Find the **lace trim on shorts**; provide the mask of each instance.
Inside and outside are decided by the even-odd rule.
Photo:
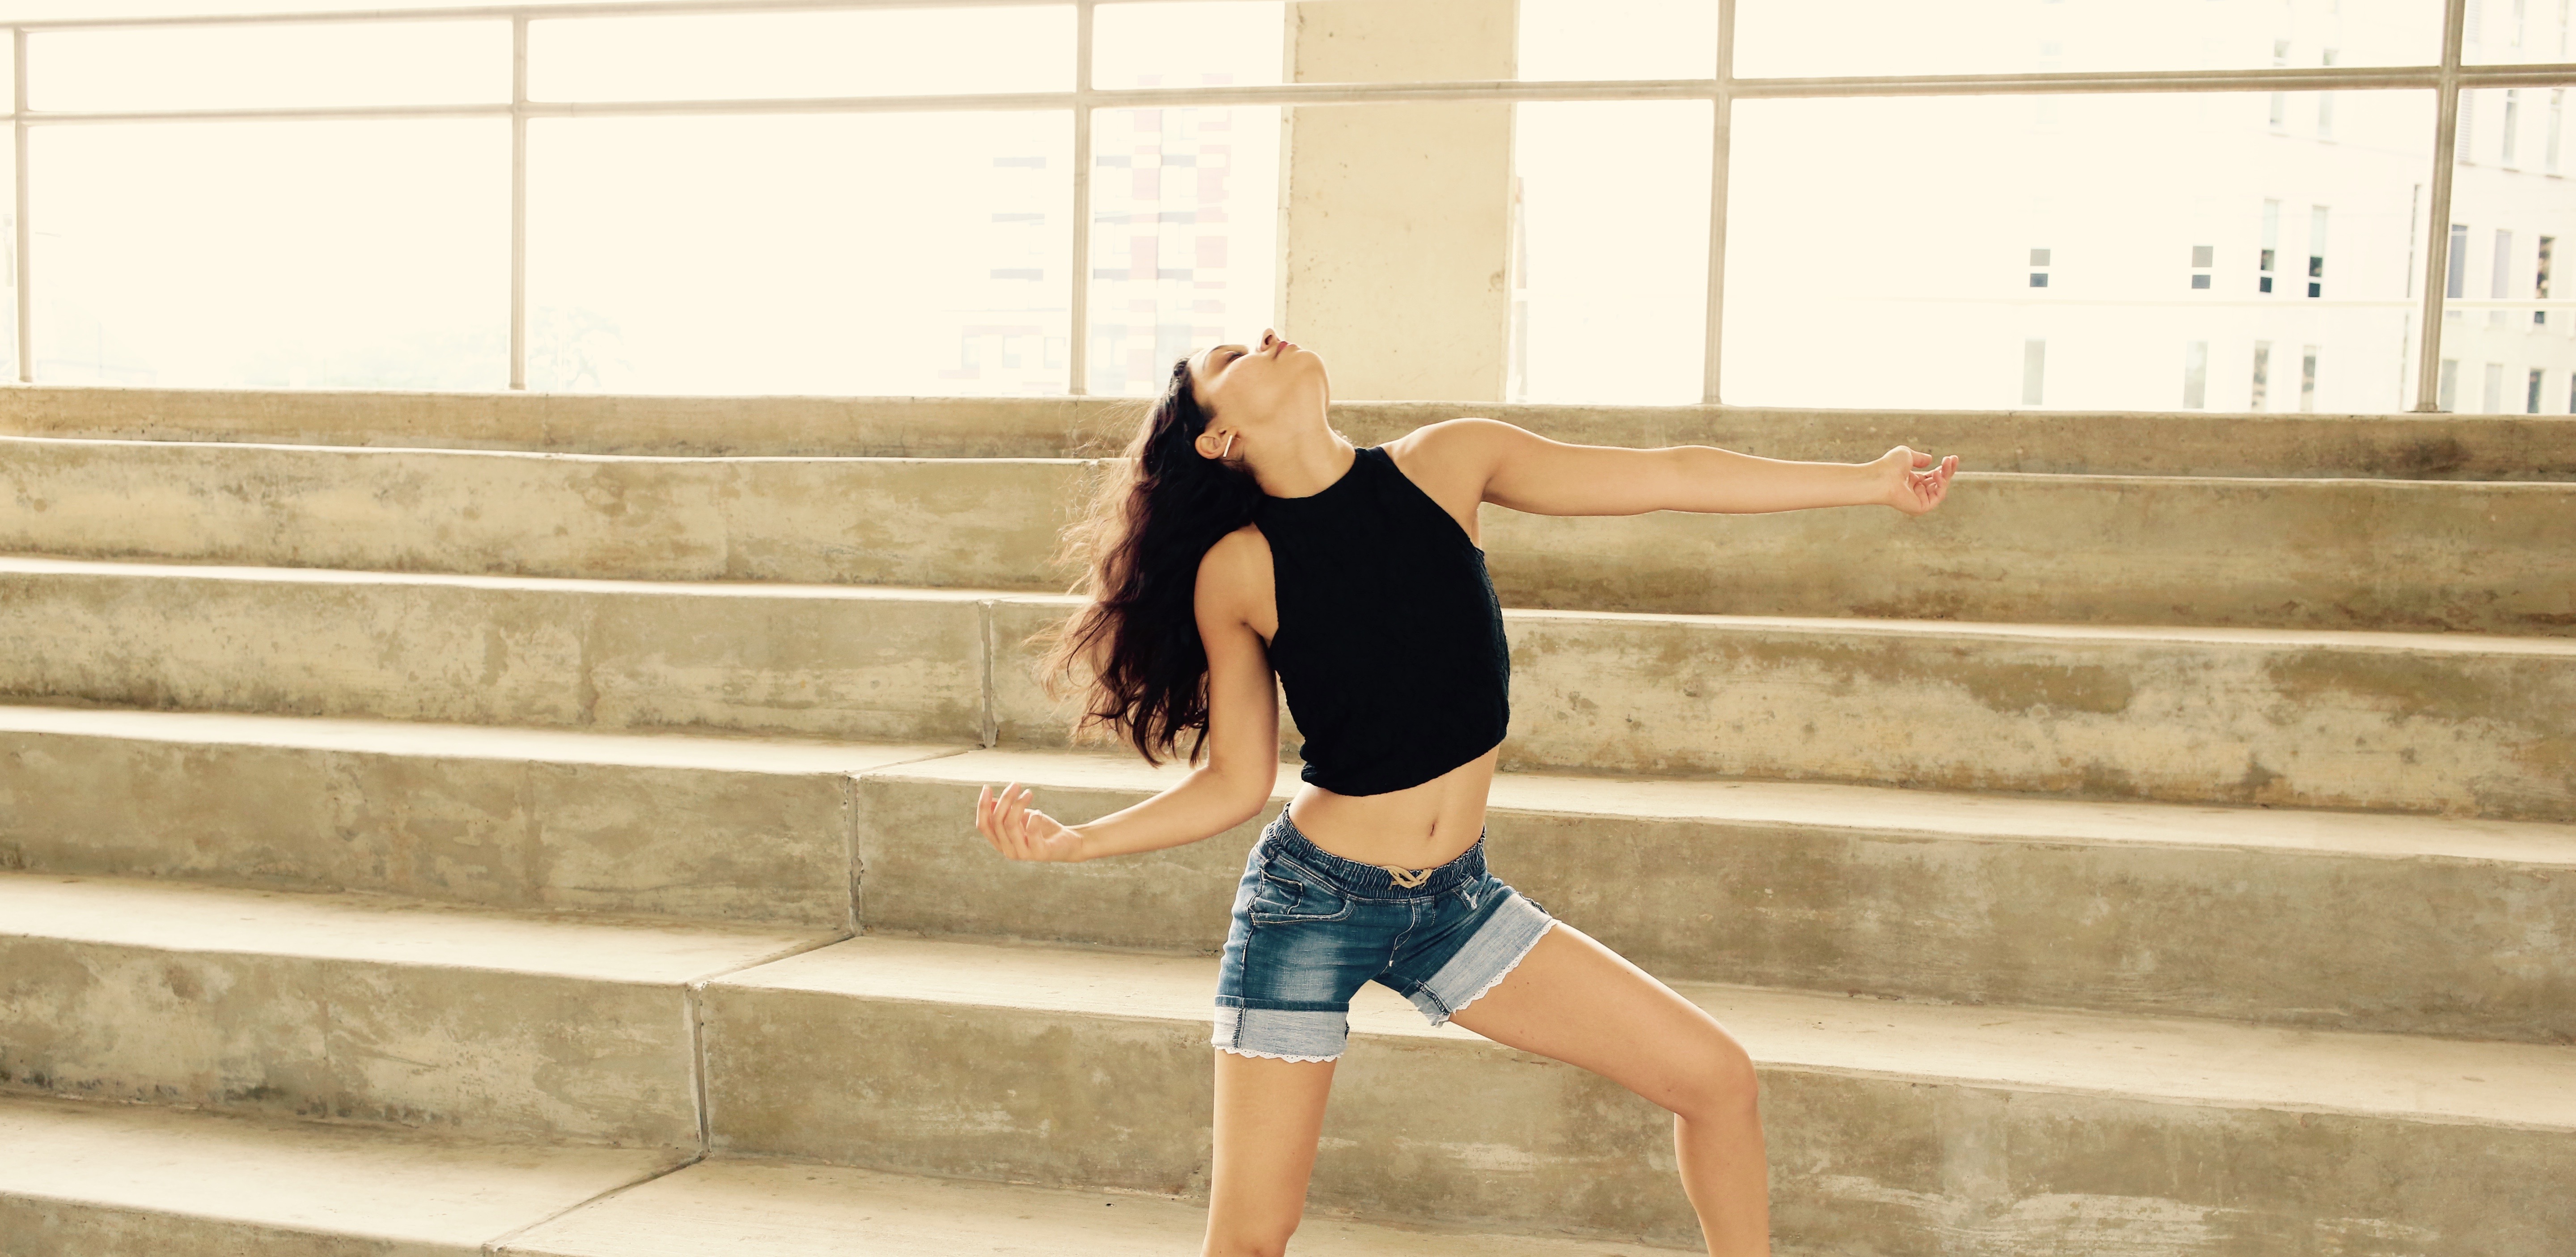
[[[1480,998],[1511,973],[1535,949],[1536,943],[1560,922],[1551,916],[1545,923],[1529,946],[1450,1012],[1462,1011]]]
[[[1281,1060],[1295,1062],[1327,1062],[1337,1060],[1341,1053],[1321,1056],[1270,1053],[1238,1048],[1217,1043],[1218,1050],[1246,1057]]]

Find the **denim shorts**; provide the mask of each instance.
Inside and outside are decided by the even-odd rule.
[[[1347,1046],[1349,1000],[1365,982],[1374,980],[1406,996],[1435,1027],[1444,1023],[1510,972],[1555,922],[1541,907],[1486,871],[1484,833],[1460,857],[1428,871],[1408,870],[1400,879],[1387,869],[1327,853],[1300,832],[1283,809],[1251,850],[1235,897],[1215,1001],[1213,1046],[1242,1055],[1301,1061],[1333,1061]]]

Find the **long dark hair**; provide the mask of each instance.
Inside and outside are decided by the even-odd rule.
[[[1262,495],[1255,477],[1239,462],[1208,459],[1192,447],[1210,419],[1195,397],[1187,356],[1176,362],[1164,392],[1148,408],[1123,453],[1127,473],[1105,478],[1088,509],[1063,531],[1055,561],[1059,567],[1081,565],[1087,574],[1075,590],[1091,600],[1071,617],[1027,638],[1025,644],[1053,643],[1036,668],[1048,698],[1059,701],[1068,689],[1084,689],[1083,709],[1068,731],[1075,743],[1096,726],[1131,743],[1150,765],[1161,765],[1157,752],[1174,756],[1183,732],[1195,734],[1186,759],[1195,765],[1204,752],[1208,728],[1208,661],[1194,614],[1196,578],[1202,558],[1219,539],[1251,521]]]

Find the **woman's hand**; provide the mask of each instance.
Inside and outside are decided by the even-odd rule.
[[[1910,515],[1920,515],[1936,508],[1945,497],[1947,484],[1957,468],[1958,459],[1956,454],[1942,457],[1935,466],[1933,456],[1899,445],[1872,463],[1884,483],[1883,496],[1878,500]]]
[[[1031,792],[1012,781],[996,797],[989,785],[979,788],[976,825],[998,853],[1013,860],[1067,862],[1084,860],[1082,835],[1034,808],[1024,806]]]

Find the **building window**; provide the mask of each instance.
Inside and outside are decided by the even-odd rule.
[[[2546,173],[2555,174],[2559,172],[2559,156],[2563,117],[2564,89],[2554,89],[2550,96],[2549,111],[2544,159],[2544,169]]]
[[[2537,241],[2534,292],[2535,300],[2546,300],[2549,296],[2552,260],[2554,251],[2554,236],[2540,236]],[[2535,328],[2545,328],[2547,321],[2547,311],[2535,308],[2532,321]]]
[[[2032,248],[2029,252],[2029,262],[2031,269],[2028,279],[2028,286],[2034,288],[2044,288],[2049,286],[2049,272],[2051,253],[2048,248]]]
[[[2502,413],[2504,369],[2501,363],[2486,363],[2483,370],[2482,413]]]
[[[2287,92],[2275,92],[2270,95],[2268,123],[2274,131],[2286,130]],[[2273,47],[2272,66],[2285,68],[2288,64],[2289,40],[2275,40]]]
[[[2025,341],[2023,363],[2021,401],[2024,406],[2038,406],[2042,404],[2045,366],[2045,339],[2033,338]]]
[[[2451,225],[2446,270],[2445,297],[2456,299],[2463,297],[2465,288],[2465,273],[2468,254],[2467,246],[2469,229],[2467,225],[2455,223]]]
[[[2252,378],[2250,394],[2249,409],[2258,412],[2267,409],[2268,383],[2268,373],[2271,345],[2270,341],[2256,341],[2254,345]]]
[[[2333,138],[2334,93],[2330,92],[2318,92],[2317,137],[2322,140]],[[2327,49],[2322,52],[2321,64],[2329,68],[2336,64],[2337,50]]]
[[[2317,379],[2318,347],[2313,345],[2303,346],[2299,409],[2303,412],[2314,412]]]
[[[2528,373],[2525,413],[2536,415],[2541,413],[2541,407],[2544,373],[2541,368],[2531,368]]]
[[[2182,406],[2187,409],[2205,408],[2207,353],[2207,341],[2190,341],[2186,346],[2184,387]]]
[[[2455,161],[2461,164],[2473,164],[2475,102],[2478,92],[2463,89],[2458,95],[2458,115],[2455,142]]]
[[[2516,163],[2516,144],[2520,107],[2520,90],[2508,89],[2505,93],[2505,101],[2501,139],[2500,164],[2513,167]]]
[[[2214,247],[2209,245],[2193,245],[2191,255],[2191,263],[2194,270],[2190,280],[2190,287],[2196,290],[2205,290],[2211,288],[2211,278],[2209,271],[2213,264]]]
[[[2437,408],[2445,412],[2456,412],[2458,369],[2458,359],[2444,358],[2440,362],[2437,386]]]
[[[2308,266],[2308,296],[2314,298],[2322,296],[2322,273],[2325,260],[2328,218],[2328,208],[2323,206],[2312,206]]]
[[[2261,243],[2259,255],[2258,292],[2273,293],[2278,243],[2280,201],[2267,198],[2262,204]]]
[[[2490,275],[2490,297],[2499,300],[2509,297],[2509,278],[2511,271],[2512,233],[2505,229],[2497,229],[2494,234],[2492,263]],[[2490,311],[2490,326],[2503,326],[2507,320],[2507,312],[2500,309]]]

